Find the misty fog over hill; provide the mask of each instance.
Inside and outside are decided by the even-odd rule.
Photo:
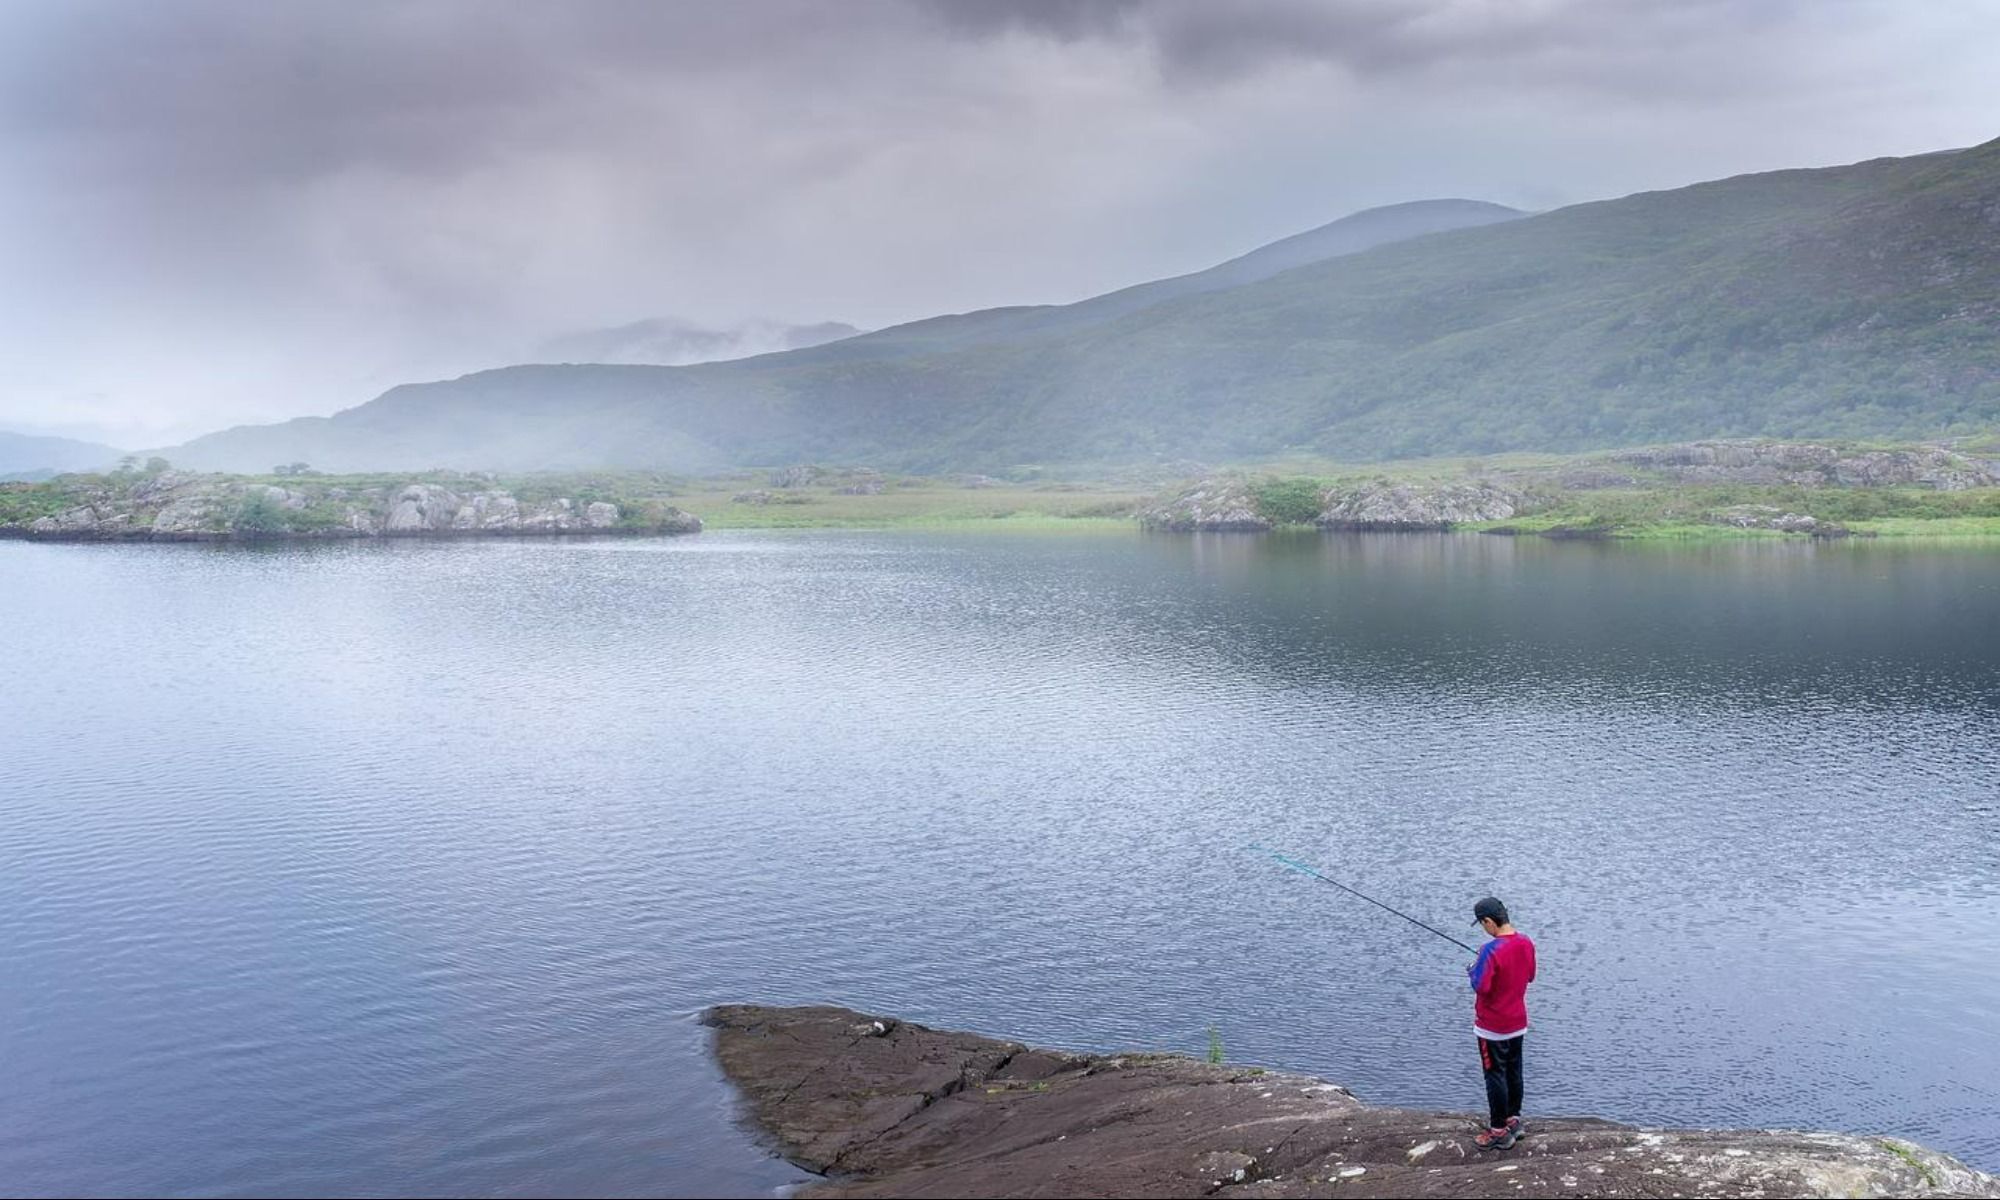
[[[650,318],[611,328],[583,330],[548,339],[535,349],[534,360],[547,362],[674,366],[728,360],[809,347],[857,335],[864,331],[839,321],[797,325],[768,321],[747,321],[728,328],[709,328],[678,318]]]
[[[0,430],[0,479],[40,477],[56,472],[104,469],[116,462],[125,452],[107,445],[63,437],[32,435]]]
[[[999,309],[922,321],[801,350],[689,367],[521,366],[398,388],[340,415],[223,431],[168,452],[185,465],[248,470],[299,459],[332,469],[650,467],[688,471],[810,458],[916,469],[1001,469],[1021,463],[1130,461],[1161,457],[1245,458],[1299,451],[1349,459],[1596,447],[1709,436],[1929,437],[1982,428],[2000,416],[2000,141],[1964,151],[1750,175],[1524,216],[1498,206],[1449,200],[1369,210],[1204,271],[1066,305]]]

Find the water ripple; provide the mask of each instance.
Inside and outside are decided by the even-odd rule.
[[[1241,849],[1279,844],[1398,907],[1453,924],[1475,893],[1508,895],[1543,951],[1530,1070],[1531,1106],[1650,1122],[1822,1126],[1903,1134],[2000,1168],[2000,949],[1987,916],[2000,890],[2000,556],[1876,546],[1625,549],[1472,538],[1168,538],[823,533],[707,535],[695,540],[294,547],[0,547],[0,652],[15,670],[0,704],[0,963],[0,1193],[761,1195],[794,1178],[739,1129],[691,1014],[717,1000],[838,1001],[1060,1045],[1203,1050],[1214,1027],[1233,1057],[1326,1074],[1381,1102],[1467,1108],[1479,1100],[1457,954]]]

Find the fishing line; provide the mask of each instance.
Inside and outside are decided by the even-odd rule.
[[[1296,860],[1261,846],[1251,844],[1249,850],[1265,854],[1286,867],[1320,880],[1397,916],[1471,953],[1479,953],[1475,948],[1413,917],[1326,876],[1317,870]]]

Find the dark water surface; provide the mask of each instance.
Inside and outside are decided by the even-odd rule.
[[[11,1194],[361,1195],[763,1194],[797,1177],[739,1131],[692,1014],[718,1000],[832,1001],[1064,1047],[1202,1049],[1213,1024],[1233,1059],[1328,1075],[1373,1101],[1471,1109],[1481,1098],[1459,951],[1242,849],[1260,840],[1454,931],[1477,895],[1506,896],[1542,951],[1528,1054],[1529,1110],[1651,1122],[1823,1127],[1902,1134],[2000,1170],[2000,552],[1876,544],[1613,547],[1474,537],[1150,538],[1129,534],[707,534],[697,539],[248,547],[0,545],[0,1188]]]

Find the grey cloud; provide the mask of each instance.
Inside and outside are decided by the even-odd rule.
[[[980,40],[1014,35],[1130,46],[1152,56],[1166,81],[1196,84],[1251,76],[1278,65],[1318,61],[1369,77],[1475,62],[1491,72],[1511,62],[1539,63],[1550,81],[1620,89],[1713,79],[1714,72],[1605,70],[1606,64],[1694,45],[1714,62],[1731,60],[1741,34],[1785,20],[1790,5],[1702,0],[1682,6],[1619,0],[1508,4],[1461,0],[1251,0],[940,0],[835,4],[782,0],[709,6],[625,2],[537,5],[444,0],[320,4],[195,0],[167,5],[66,0],[0,11],[0,127],[13,137],[99,157],[79,164],[168,178],[296,180],[364,163],[415,172],[450,173],[525,140],[574,134],[554,114],[585,106],[597,120],[617,122],[619,94],[660,80],[754,71],[778,85],[789,67],[804,88],[855,54],[893,46],[916,58],[933,32]],[[1780,87],[1783,63],[1765,63],[1761,74]]]
[[[1714,87],[1714,72],[1647,71],[1645,62],[1681,51],[1699,51],[1740,85],[1782,86],[1783,61],[1758,61],[1744,38],[1806,20],[1839,21],[1851,0],[1829,0],[1806,9],[1799,0],[1689,0],[1666,5],[1653,0],[1550,0],[1498,3],[1478,0],[924,0],[943,26],[962,36],[986,37],[1017,32],[1068,41],[1099,40],[1144,47],[1168,81],[1196,85],[1238,79],[1286,64],[1319,62],[1364,78],[1463,67],[1522,81],[1507,65],[1531,67],[1546,84],[1645,93],[1664,86]]]
[[[1250,0],[933,0],[835,4],[788,0],[712,5],[617,2],[541,5],[442,0],[324,4],[197,0],[167,5],[69,0],[0,9],[0,130],[39,163],[89,179],[138,180],[155,187],[283,186],[359,167],[452,176],[527,146],[587,141],[647,116],[633,96],[708,79],[749,78],[770,89],[794,87],[809,105],[856,60],[890,70],[922,59],[938,36],[975,42],[1022,37],[1125,48],[1149,58],[1164,86],[1207,86],[1301,63],[1324,63],[1364,79],[1448,71],[1447,85],[1570,86],[1639,94],[1788,84],[1785,62],[1761,59],[1743,35],[1789,23],[1791,5],[1700,0],[1679,6],[1627,0],[1495,4],[1479,0]],[[1837,5],[1820,5],[1812,17],[1823,22]]]
[[[962,36],[982,37],[1019,31],[1069,41],[1090,37],[1113,37],[1132,36],[1134,19],[1144,10],[1143,0],[918,0],[919,5],[945,28]]]

